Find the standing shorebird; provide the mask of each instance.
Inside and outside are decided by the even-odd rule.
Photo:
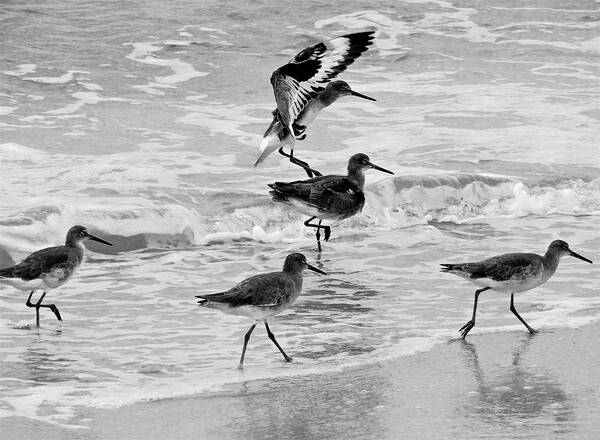
[[[481,287],[475,293],[472,317],[460,330],[463,340],[475,325],[478,296],[483,292],[490,289],[511,294],[510,307],[511,312],[521,321],[531,334],[536,333],[518,313],[514,305],[514,293],[523,292],[534,288],[546,282],[555,272],[558,266],[560,258],[565,255],[569,255],[587,262],[592,263],[592,261],[570,250],[568,244],[561,240],[555,240],[549,246],[544,256],[531,253],[510,253],[492,257],[482,261],[473,263],[451,264],[441,264],[443,272],[448,272],[464,278]]]
[[[349,159],[347,176],[332,175],[315,177],[307,180],[290,182],[277,182],[267,185],[272,189],[271,194],[274,201],[284,203],[311,217],[304,222],[304,226],[316,228],[316,235],[319,252],[321,250],[320,235],[320,229],[324,229],[324,240],[328,241],[331,231],[330,226],[322,226],[321,222],[325,219],[334,220],[342,220],[353,216],[360,212],[364,206],[365,198],[363,190],[365,181],[364,173],[366,169],[372,168],[386,173],[393,174],[392,172],[371,163],[367,154],[359,153],[354,155]],[[316,218],[320,219],[318,224],[310,223]]]
[[[303,280],[302,272],[306,269],[322,274],[326,273],[307,263],[305,256],[299,253],[292,253],[287,256],[282,271],[253,276],[246,279],[227,291],[213,294],[197,295],[199,305],[211,308],[215,308],[229,314],[247,316],[257,321],[263,321],[269,338],[279,350],[287,362],[291,362],[292,358],[287,355],[276,340],[267,323],[267,318],[280,313],[290,307],[301,293]],[[257,323],[254,323],[245,335],[243,348],[240,359],[239,368],[243,368],[244,357],[249,339]]]
[[[261,140],[260,153],[254,164],[256,166],[263,162],[268,155],[278,149],[280,154],[289,158],[291,162],[304,168],[309,177],[320,174],[309,167],[307,163],[294,158],[293,153],[296,140],[304,140],[306,128],[322,109],[332,104],[340,97],[350,95],[373,101],[376,99],[354,92],[345,81],[330,81],[357,59],[372,43],[374,31],[368,31],[341,36],[328,41],[322,42],[301,51],[287,64],[277,69],[271,77],[277,107],[273,112],[273,120]],[[287,144],[290,148],[290,154],[285,153],[284,148]]]
[[[20,263],[10,267],[0,269],[0,283],[8,284],[22,291],[30,291],[26,306],[36,308],[36,324],[39,328],[39,308],[48,308],[53,312],[58,320],[62,321],[60,313],[55,304],[41,304],[48,291],[64,284],[72,277],[82,262],[84,254],[84,241],[89,239],[109,246],[113,244],[88,233],[86,228],[82,226],[73,226],[69,230],[66,237],[65,245],[51,247],[42,249],[31,254]],[[31,299],[35,290],[43,290],[42,294],[36,303],[32,303]]]

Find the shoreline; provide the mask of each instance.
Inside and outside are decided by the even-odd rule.
[[[453,340],[436,345],[429,351],[331,372],[287,376],[269,380],[259,379],[227,385],[223,391],[186,397],[178,397],[138,403],[114,409],[84,408],[77,421],[87,428],[69,429],[20,417],[5,418],[0,423],[3,439],[32,438],[82,439],[87,438],[168,439],[329,438],[465,438],[513,438],[525,435],[529,438],[564,438],[565,434],[577,439],[596,438],[600,433],[600,354],[597,349],[600,338],[600,321],[578,328],[550,329],[533,336],[521,331],[472,334],[467,341]]]

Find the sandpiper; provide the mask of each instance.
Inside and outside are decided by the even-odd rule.
[[[290,307],[301,293],[303,280],[302,275],[303,270],[308,269],[321,274],[326,273],[307,263],[305,256],[299,253],[292,253],[286,257],[282,271],[253,276],[244,280],[232,288],[224,292],[195,296],[201,299],[197,302],[202,306],[218,309],[226,313],[250,317],[256,321],[245,334],[243,348],[240,359],[239,368],[243,368],[243,363],[248,342],[253,331],[259,321],[263,321],[269,338],[279,350],[287,362],[291,362],[292,358],[287,355],[276,340],[268,325],[267,318],[280,313]]]
[[[359,153],[354,155],[349,159],[347,176],[334,175],[320,176],[301,181],[287,182],[277,182],[267,185],[272,189],[271,194],[274,201],[284,203],[311,217],[304,222],[304,226],[316,228],[316,235],[319,252],[321,250],[320,229],[324,229],[324,240],[328,241],[331,231],[330,226],[322,226],[321,223],[323,219],[336,220],[346,219],[355,215],[361,211],[365,202],[365,198],[363,190],[365,181],[364,171],[368,168],[374,169],[391,174],[394,173],[371,163],[367,154]],[[318,224],[310,223],[316,218],[320,219]]]
[[[528,330],[532,334],[537,333],[518,313],[514,305],[514,293],[523,292],[534,288],[546,282],[555,272],[558,266],[560,258],[565,255],[569,255],[587,262],[592,263],[592,261],[572,251],[567,243],[561,240],[556,240],[551,243],[543,256],[531,253],[511,253],[495,256],[479,262],[456,264],[441,264],[443,272],[448,272],[464,278],[481,287],[475,293],[472,317],[460,330],[463,340],[475,325],[478,296],[483,292],[490,289],[511,294],[510,310]]]
[[[304,140],[306,126],[312,122],[320,111],[341,97],[350,95],[373,101],[374,99],[353,91],[345,81],[331,81],[342,71],[363,53],[372,43],[374,31],[368,31],[341,36],[309,47],[300,52],[287,64],[277,69],[271,77],[277,107],[273,112],[273,120],[261,140],[260,153],[254,164],[259,165],[269,154],[278,149],[279,153],[289,158],[291,162],[304,168],[309,177],[320,174],[309,167],[307,163],[294,158],[293,151],[296,140]],[[284,148],[287,144],[290,148],[290,154],[285,153]]]
[[[20,263],[10,267],[0,269],[0,283],[8,284],[22,291],[30,291],[26,306],[36,308],[36,324],[39,328],[39,309],[45,307],[51,310],[59,321],[62,321],[60,313],[55,304],[41,304],[44,298],[49,290],[57,288],[67,282],[73,275],[82,262],[84,254],[83,240],[92,240],[109,246],[113,244],[88,233],[85,227],[77,225],[70,228],[66,237],[65,245],[51,247],[42,249],[31,254]],[[31,299],[35,290],[43,290],[42,294],[36,303],[32,303]]]

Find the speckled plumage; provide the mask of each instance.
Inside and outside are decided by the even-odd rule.
[[[84,248],[83,241],[89,239],[111,246],[109,242],[89,234],[86,228],[78,225],[70,228],[66,236],[65,245],[45,248],[31,254],[21,262],[11,267],[0,269],[0,283],[7,284],[24,291],[31,291],[26,306],[36,308],[36,323],[39,327],[39,308],[43,307],[50,308],[54,313],[59,321],[63,321],[57,307],[53,304],[41,304],[48,290],[54,289],[66,283],[75,273],[82,262],[84,254]],[[37,303],[31,303],[31,298],[35,290],[44,290]]]
[[[292,253],[286,257],[282,271],[257,275],[247,278],[227,291],[211,294],[197,295],[199,305],[210,308],[218,309],[229,314],[247,316],[257,321],[263,321],[269,337],[288,362],[292,360],[279,345],[269,327],[267,322],[268,318],[281,312],[290,307],[300,295],[302,288],[302,272],[307,269],[323,274],[324,272],[308,264],[304,255],[297,253]],[[245,335],[244,343],[239,365],[242,369],[247,345],[251,334],[257,324],[253,324]]]
[[[360,212],[364,206],[365,200],[363,189],[359,181],[347,176],[327,175],[329,176],[320,176],[305,180],[290,182],[277,182],[269,185],[272,189],[271,193],[274,201],[285,203],[294,207],[306,215],[315,216],[321,219],[334,219],[339,220],[348,218]]]
[[[290,307],[300,294],[302,287],[302,272],[288,272],[283,271],[257,275],[244,280],[227,291],[199,296],[203,300],[200,304],[210,308],[215,308],[230,314],[242,315],[261,320],[273,315],[277,314]]]
[[[490,289],[511,294],[510,310],[526,327],[530,333],[535,333],[534,329],[530,327],[518,313],[514,306],[514,294],[532,289],[546,282],[556,272],[561,256],[570,255],[587,262],[592,263],[592,261],[570,250],[568,244],[561,240],[556,240],[551,243],[543,256],[531,253],[511,253],[495,256],[479,262],[452,264],[442,264],[442,270],[464,278],[481,287],[475,292],[475,296],[472,319],[465,324],[460,330],[464,339],[470,330],[474,327],[477,304],[479,294]]]
[[[319,229],[325,229],[325,242],[330,236],[330,226],[320,226],[321,221],[325,219],[334,220],[342,220],[356,215],[363,209],[365,202],[364,187],[365,179],[364,174],[365,170],[371,168],[388,173],[393,173],[371,163],[367,154],[357,153],[350,158],[348,164],[348,172],[346,176],[335,175],[319,176],[301,181],[287,182],[277,182],[267,185],[272,189],[271,194],[274,201],[284,203],[294,208],[300,212],[311,217],[305,222],[306,226],[318,228],[316,234],[319,250],[321,250]],[[309,223],[316,218],[319,218],[319,226]]]
[[[83,248],[78,246],[74,248],[63,246],[55,246],[36,251],[27,257],[21,262],[8,268],[0,269],[0,281],[11,285],[22,290],[31,290],[27,283],[39,281],[40,288],[49,289],[57,288],[69,280],[80,265],[82,261],[84,253]],[[21,284],[24,288],[20,288]]]

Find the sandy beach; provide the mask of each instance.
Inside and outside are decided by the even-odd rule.
[[[2,420],[3,439],[160,439],[347,439],[518,438],[555,439],[561,438],[594,439],[600,435],[600,379],[598,341],[600,322],[577,329],[547,330],[532,337],[522,331],[477,334],[475,330],[467,342],[456,340],[441,343],[431,351],[334,373],[241,383],[215,394],[142,403],[111,410],[83,410],[78,422],[87,428],[68,430],[15,417]]]

